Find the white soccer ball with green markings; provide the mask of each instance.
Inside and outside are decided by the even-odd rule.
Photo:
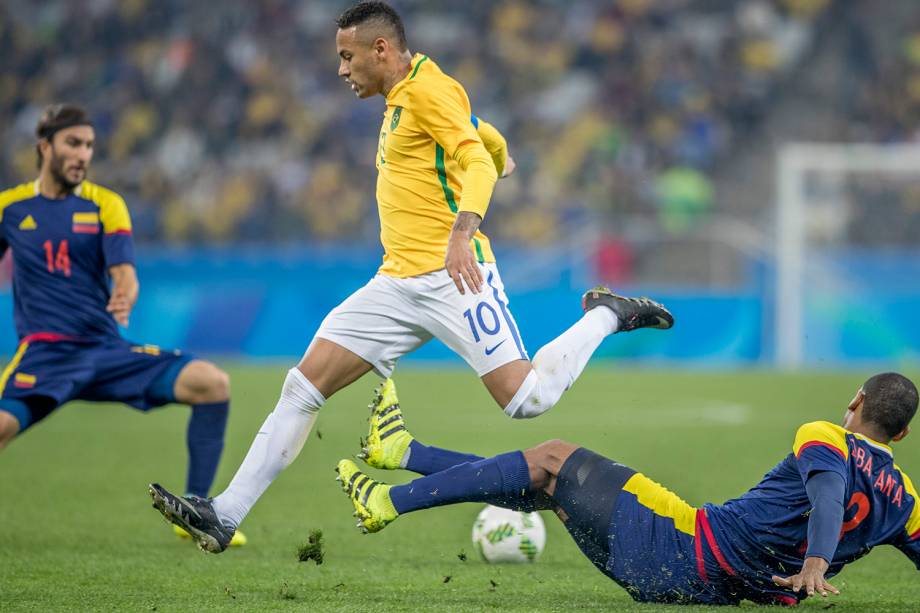
[[[484,560],[490,563],[523,563],[534,562],[544,549],[546,538],[545,526],[538,512],[523,513],[494,506],[488,505],[479,514],[474,524],[472,534],[473,544]]]

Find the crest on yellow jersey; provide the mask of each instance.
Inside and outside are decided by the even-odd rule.
[[[401,112],[404,108],[400,106],[396,106],[393,112],[391,120],[390,128],[390,132],[396,129],[399,123],[401,116]]]

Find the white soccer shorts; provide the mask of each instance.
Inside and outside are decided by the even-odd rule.
[[[497,267],[494,263],[479,264],[484,278],[482,292],[461,294],[445,269],[414,277],[396,278],[379,274],[330,312],[321,324],[316,336],[338,344],[369,362],[380,376],[389,378],[399,358],[436,337],[462,358],[481,376],[511,361],[529,358],[508,305],[508,301]]]

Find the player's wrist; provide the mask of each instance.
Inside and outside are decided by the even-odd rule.
[[[823,576],[824,572],[829,568],[829,561],[823,554],[815,553],[806,553],[805,562],[803,566],[803,572],[810,571],[820,572]]]

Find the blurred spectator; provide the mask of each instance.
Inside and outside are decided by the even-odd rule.
[[[191,3],[178,0],[51,0],[0,4],[0,44],[6,68],[0,76],[0,177],[7,186],[34,176],[33,128],[40,109],[50,101],[67,100],[87,105],[96,120],[99,150],[92,176],[127,196],[140,240],[181,242],[270,241],[321,239],[375,239],[378,229],[374,206],[374,155],[383,100],[357,101],[337,77],[333,20],[348,3],[292,0],[228,0],[218,3]],[[437,3],[406,0],[396,4],[406,18],[411,49],[427,52],[467,86],[476,113],[495,123],[507,136],[520,171],[498,190],[485,228],[488,233],[527,242],[552,241],[589,222],[614,227],[619,215],[643,215],[679,232],[714,207],[710,176],[762,119],[781,80],[801,59],[813,37],[814,23],[830,7],[830,0],[756,0],[701,2],[690,0],[628,0],[573,3],[561,0]],[[882,67],[881,79],[898,84],[900,95],[886,95],[867,87],[860,104],[863,113],[886,111],[872,131],[890,139],[917,132],[917,110],[920,99],[920,29],[913,30],[896,65]],[[628,271],[628,259],[613,254],[608,267]]]

